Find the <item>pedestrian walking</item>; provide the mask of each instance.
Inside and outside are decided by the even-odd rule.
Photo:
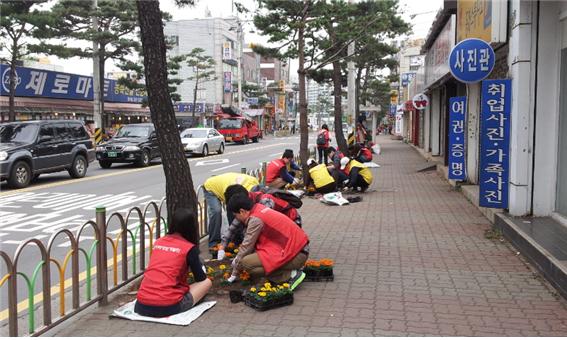
[[[319,164],[323,164],[323,162],[326,166],[328,163],[327,156],[327,149],[331,145],[329,145],[331,140],[328,127],[327,124],[323,124],[317,136],[317,140],[316,141],[318,153]]]

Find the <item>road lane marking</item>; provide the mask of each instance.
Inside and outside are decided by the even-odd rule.
[[[229,159],[213,159],[211,160],[207,160],[196,162],[195,166],[203,166],[221,164],[228,163],[229,161]]]
[[[275,153],[268,156],[270,157],[277,156],[277,155],[281,155],[284,153],[280,152],[277,152],[279,153]]]
[[[234,164],[223,167],[212,170],[210,171],[213,172],[214,172],[226,169],[232,167],[240,165],[242,163],[237,163],[235,164]]]

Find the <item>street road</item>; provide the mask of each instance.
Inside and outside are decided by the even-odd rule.
[[[86,220],[95,219],[95,207],[102,205],[107,208],[107,216],[116,211],[124,214],[131,208],[135,206],[142,208],[150,201],[159,202],[165,195],[165,179],[161,163],[157,161],[147,168],[138,168],[132,165],[114,165],[109,169],[101,169],[96,161],[91,163],[86,177],[82,179],[71,179],[66,172],[43,175],[27,188],[18,190],[7,189],[4,181],[0,186],[0,248],[12,257],[21,241],[32,237],[42,240],[46,245],[53,231],[64,228],[76,231]],[[254,169],[259,168],[262,162],[267,162],[280,156],[286,148],[293,149],[297,155],[299,151],[299,136],[274,138],[268,136],[259,142],[245,145],[228,144],[224,154],[205,157],[196,156],[188,158],[195,189],[212,175],[221,174],[225,172],[240,172],[241,168]],[[18,265],[18,271],[31,275],[35,267],[40,261],[39,250],[34,246],[27,246]],[[63,237],[57,238],[52,255],[61,262],[68,251],[70,243]],[[0,289],[0,325],[5,325],[7,316],[7,284]],[[27,293],[24,280],[18,279],[18,300],[22,306],[26,306]],[[89,231],[78,246],[88,250],[94,238]],[[59,279],[56,273],[56,267],[52,265],[52,286],[58,284]],[[119,232],[117,223],[109,226],[109,234],[115,235]],[[41,273],[34,288],[35,294],[41,292]],[[3,261],[0,267],[0,278],[7,272]],[[85,270],[84,259],[80,258],[81,271]],[[81,301],[84,301],[83,287],[81,289]],[[70,268],[67,269],[66,278],[70,277]],[[309,142],[314,145],[314,135]]]

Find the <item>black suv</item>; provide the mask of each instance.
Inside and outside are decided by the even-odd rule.
[[[144,167],[149,165],[152,159],[160,157],[160,152],[158,146],[154,125],[151,123],[143,123],[141,124],[131,124],[122,126],[111,140],[103,144],[99,145],[96,149],[96,157],[99,163],[102,168],[107,168],[111,167],[112,163],[134,163],[139,166]]]
[[[94,150],[93,141],[89,136],[82,121],[56,120],[44,120],[42,121],[29,121],[0,124],[0,174],[1,180],[7,180],[10,187],[21,188],[28,186],[32,179],[37,178],[40,174],[67,170],[72,178],[80,178],[86,175],[89,162],[94,160]]]

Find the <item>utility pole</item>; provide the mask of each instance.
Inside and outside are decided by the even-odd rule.
[[[103,112],[101,112],[101,96],[100,98],[101,90],[100,68],[99,55],[99,46],[97,41],[93,41],[93,116],[96,128],[103,128],[103,120],[102,118]],[[93,31],[98,32],[98,19],[95,13],[92,17],[92,27]],[[97,6],[97,0],[93,0],[93,8],[96,12]]]
[[[356,102],[355,95],[356,97],[355,78],[355,66],[354,61],[350,60],[347,64],[348,73],[347,84],[348,97],[347,100],[347,109],[349,114],[352,115],[352,122],[353,132],[356,137],[356,112],[355,108]],[[348,55],[350,59],[353,56],[355,51],[355,43],[354,41],[349,44],[348,49]],[[348,1],[349,4],[353,3],[353,0]]]

